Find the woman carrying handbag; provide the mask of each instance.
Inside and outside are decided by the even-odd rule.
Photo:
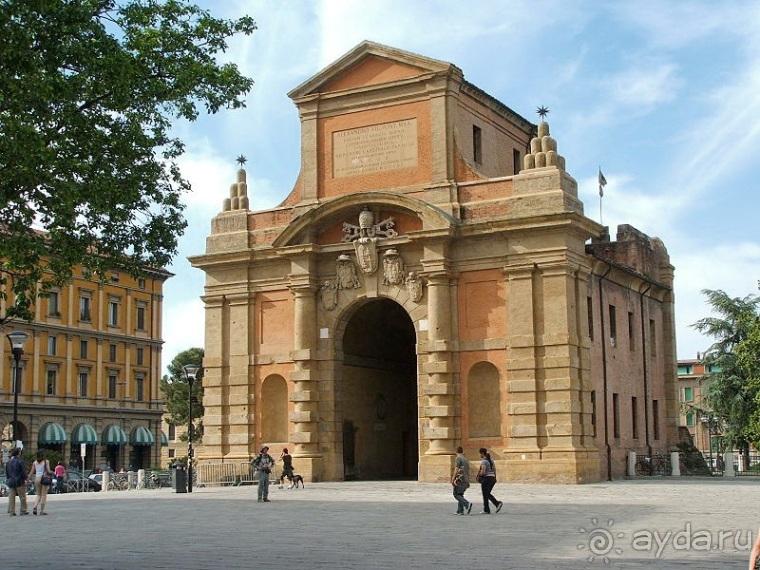
[[[33,510],[33,515],[48,515],[45,511],[46,505],[46,501],[49,488],[52,481],[50,465],[48,460],[45,457],[45,452],[41,450],[37,452],[36,460],[33,464],[29,473],[29,477],[34,477],[36,492],[36,498]]]
[[[481,484],[484,506],[483,511],[479,514],[491,514],[490,509],[489,500],[495,507],[495,512],[499,513],[504,503],[499,501],[491,494],[491,492],[496,483],[496,476],[495,465],[486,448],[480,448],[479,452],[481,458],[481,462],[478,474],[477,479]]]

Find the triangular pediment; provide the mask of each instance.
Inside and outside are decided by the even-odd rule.
[[[453,64],[421,56],[413,53],[368,41],[364,41],[339,59],[294,89],[288,94],[291,99],[298,99],[313,94],[355,89],[401,81],[425,75],[445,73],[455,70],[458,74],[462,73]]]

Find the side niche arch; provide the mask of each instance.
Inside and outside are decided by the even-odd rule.
[[[499,370],[490,362],[483,361],[475,364],[470,368],[467,377],[467,402],[468,434],[470,438],[495,437],[501,437],[501,412],[502,408]]]
[[[288,391],[286,379],[277,374],[273,374],[266,377],[262,383],[261,396],[261,427],[262,443],[288,443]]]

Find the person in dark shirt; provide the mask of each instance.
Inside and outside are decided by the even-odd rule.
[[[6,483],[9,489],[8,512],[12,517],[16,515],[15,508],[16,496],[18,496],[20,501],[20,515],[28,515],[27,498],[26,494],[27,478],[27,471],[24,463],[20,456],[21,449],[15,447],[11,452],[12,459],[6,465]]]

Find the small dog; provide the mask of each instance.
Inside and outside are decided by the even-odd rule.
[[[294,474],[293,477],[291,485],[288,487],[289,489],[294,488],[298,488],[300,482],[300,484],[301,488],[305,488],[304,484],[304,480],[302,476],[298,474]]]

